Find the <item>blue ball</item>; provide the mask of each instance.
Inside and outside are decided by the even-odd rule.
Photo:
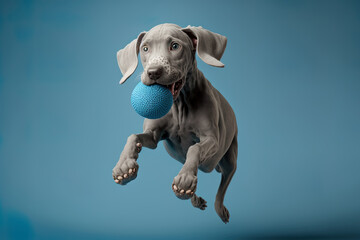
[[[142,116],[149,119],[155,119],[160,118],[167,114],[171,108],[173,101],[173,97],[169,89],[161,85],[155,84],[148,86],[140,82],[139,82],[132,92],[131,98],[131,102],[132,106],[137,113]]]

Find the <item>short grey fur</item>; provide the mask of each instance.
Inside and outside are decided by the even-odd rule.
[[[215,201],[215,210],[223,222],[227,223],[229,219],[229,212],[223,204],[225,194],[228,186],[236,170],[238,145],[237,140],[237,125],[235,115],[230,105],[220,93],[211,84],[197,68],[195,53],[207,64],[218,67],[224,67],[220,60],[225,50],[227,41],[226,37],[209,31],[201,27],[190,27],[182,28],[174,24],[161,24],[146,32],[141,33],[137,38],[117,53],[118,64],[123,76],[120,83],[124,83],[133,73],[137,66],[139,52],[144,70],[141,76],[141,81],[148,86],[155,83],[167,86],[172,91],[174,102],[172,107],[166,115],[159,119],[144,119],[143,133],[130,135],[117,163],[113,170],[113,177],[116,183],[124,185],[136,178],[138,171],[137,159],[142,147],[155,149],[159,141],[163,140],[164,146],[171,157],[183,163],[183,166],[171,185],[175,194],[179,199],[191,199],[192,205],[202,210],[206,209],[206,201],[195,194],[198,179],[197,178],[198,169],[204,172],[210,172],[215,169],[222,175]]]

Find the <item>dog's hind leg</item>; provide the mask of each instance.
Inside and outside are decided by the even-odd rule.
[[[195,194],[194,194],[191,199],[191,202],[193,206],[202,210],[205,210],[206,206],[207,208],[207,203],[204,199],[200,197]]]
[[[237,162],[237,152],[238,150],[237,137],[235,136],[232,143],[229,148],[228,150],[218,165],[220,168],[222,176],[221,177],[221,182],[216,196],[215,205],[215,209],[217,213],[224,223],[225,223],[229,222],[229,218],[230,216],[229,212],[223,204],[225,194],[228,186],[236,170]]]

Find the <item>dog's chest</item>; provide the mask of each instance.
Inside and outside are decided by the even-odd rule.
[[[169,154],[175,158],[176,159],[182,162],[185,161],[187,152],[190,146],[191,146],[199,142],[199,138],[196,133],[196,131],[192,126],[182,123],[176,122],[176,120],[168,130],[167,133],[168,137],[165,139],[164,143],[165,147]]]

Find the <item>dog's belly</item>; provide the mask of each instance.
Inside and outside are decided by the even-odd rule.
[[[169,154],[170,156],[179,161],[182,163],[184,163],[186,159],[186,155],[189,148],[191,146],[199,142],[199,138],[193,133],[189,133],[181,136],[177,135],[173,135],[163,141],[165,148]]]

